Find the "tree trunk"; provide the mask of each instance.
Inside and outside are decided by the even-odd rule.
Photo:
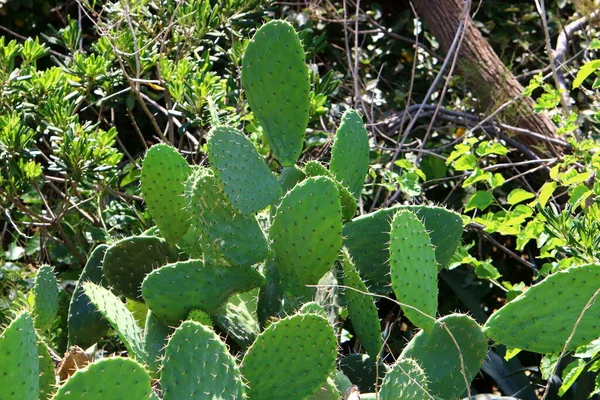
[[[475,25],[469,16],[464,27],[464,38],[459,51],[459,59],[458,64],[461,74],[482,101],[486,110],[493,110],[505,102],[522,94],[524,89],[500,59]],[[444,52],[448,51],[453,41],[463,15],[463,6],[461,0],[413,0],[419,15],[436,38]],[[497,116],[502,122],[538,133],[548,138],[556,138],[556,127],[546,113],[536,114],[533,109],[534,101],[528,97],[522,97],[519,101]],[[513,138],[531,149],[535,154],[542,155],[555,154],[561,149],[556,149],[549,143],[529,135],[521,133],[515,133]]]

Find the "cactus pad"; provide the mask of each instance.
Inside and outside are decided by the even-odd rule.
[[[369,143],[368,134],[362,119],[356,110],[349,109],[343,114],[341,123],[336,133],[331,155],[330,169],[337,180],[347,187],[356,199],[360,198],[365,178],[369,168]]]
[[[162,235],[169,243],[175,244],[188,230],[190,216],[185,208],[186,204],[184,199],[185,183],[188,176],[191,172],[191,167],[175,148],[165,144],[158,144],[151,147],[147,152],[143,161],[141,179],[141,187],[147,207]]]
[[[442,266],[446,265],[456,250],[462,236],[462,220],[458,214],[440,207],[420,206],[397,206],[358,217],[345,224],[343,232],[344,238],[344,243],[353,259],[358,271],[373,293],[386,294],[390,292],[389,282],[389,241],[390,223],[395,213],[401,210],[409,210],[414,212],[422,221],[430,237],[435,250],[436,261]]]
[[[164,400],[197,399],[244,399],[244,385],[236,361],[229,353],[225,345],[212,329],[199,323],[191,321],[186,321],[177,329],[169,340],[165,353],[161,375],[161,382]]]
[[[146,370],[134,360],[120,357],[114,357],[101,360],[79,370],[62,385],[54,396],[53,400],[103,400],[107,399],[114,400],[148,400],[151,393],[150,378]]]
[[[222,262],[215,262],[205,263],[200,260],[191,260],[167,265],[154,271],[146,277],[142,285],[142,293],[148,307],[160,318],[170,323],[174,323],[185,318],[191,310],[198,308],[208,313],[213,313],[233,294],[250,290],[265,283],[264,277],[253,267],[230,266]]]
[[[359,387],[361,392],[370,392],[375,391],[375,388],[380,385],[386,371],[383,363],[378,363],[372,358],[365,354],[351,354],[340,360],[340,367],[343,373],[351,382]]]
[[[342,244],[342,218],[338,192],[335,183],[325,176],[306,179],[285,195],[278,209],[269,232],[275,261],[284,291],[291,295],[303,293],[307,290],[304,285],[317,284],[320,278],[329,270],[336,259]]]
[[[28,313],[22,313],[13,320],[0,336],[0,388],[3,400],[37,400],[39,395],[40,365],[38,354],[36,338],[33,321]]]
[[[542,354],[561,352],[573,330],[579,317],[587,304],[600,286],[600,265],[593,264],[568,268],[552,275],[535,285],[493,314],[485,324],[485,333],[490,339],[508,346]],[[595,301],[585,312],[569,344],[568,350],[574,350],[578,347],[589,343],[600,335],[598,320],[600,313],[600,298]]]
[[[51,356],[50,357],[48,346],[42,340],[38,340],[37,350],[39,362],[39,400],[46,400],[51,398],[56,386],[55,370],[54,363]]]
[[[224,126],[220,126],[212,129],[208,141],[209,159],[216,176],[220,182],[227,197],[234,208],[243,214],[249,215],[265,208],[281,195],[281,186],[249,139],[236,129]]]
[[[228,332],[228,334],[240,347],[245,348],[251,345],[260,331],[256,314],[257,308],[257,300],[258,288],[248,292],[236,294],[230,297],[226,303],[221,306],[213,316],[216,324],[224,331]]]
[[[428,392],[427,378],[419,365],[413,360],[409,358],[405,358],[396,362],[390,371],[388,371],[383,381],[380,393],[380,400],[394,400],[398,399],[409,400],[420,400],[432,397]]]
[[[466,315],[452,314],[439,319],[431,331],[421,331],[410,341],[401,354],[400,359],[411,358],[415,360],[424,371],[429,381],[429,389],[431,394],[446,399],[454,399],[459,397],[467,390],[467,386],[482,367],[487,351],[487,341],[481,327],[471,318]],[[459,348],[464,364],[464,376],[461,368],[461,363],[459,353]],[[454,338],[454,340],[448,333],[448,329]]]
[[[143,342],[145,351],[147,355],[147,362],[149,371],[153,374],[153,377],[158,375],[165,348],[168,338],[174,330],[157,317],[149,310],[146,317]]]
[[[334,178],[330,171],[329,171],[321,164],[317,161],[310,161],[305,164],[304,169],[305,175],[309,177],[324,176],[331,178],[335,183],[340,195],[340,201],[342,208],[342,213],[344,220],[349,220],[356,214],[357,208],[357,204],[355,198],[345,186]]]
[[[129,352],[130,356],[144,362],[147,357],[143,346],[142,333],[134,317],[123,302],[110,291],[91,282],[84,283],[84,292],[97,309],[112,326],[122,340]]]
[[[289,167],[284,167],[282,170],[278,180],[282,187],[284,192],[291,190],[294,186],[306,178],[306,176],[302,170],[295,165]]]
[[[354,329],[361,343],[373,359],[376,359],[383,345],[381,335],[381,328],[378,316],[378,311],[372,297],[368,295],[368,289],[356,270],[356,268],[346,250],[342,251],[343,257],[341,262],[343,271],[343,276],[342,281],[343,285],[349,287],[344,289],[344,298],[346,299],[348,311]]]
[[[186,191],[186,195],[193,213],[192,222],[199,235],[203,236],[202,240],[209,243],[215,249],[229,262],[236,265],[249,266],[263,261],[268,253],[268,247],[266,239],[255,217],[241,214],[235,211],[227,199],[217,180],[211,172],[206,170],[199,170],[190,177]]]
[[[340,393],[336,387],[335,382],[331,378],[327,378],[327,380],[324,385],[319,388],[313,395],[308,398],[308,400],[338,400],[342,397]]]
[[[290,166],[294,164],[302,151],[304,135],[308,123],[310,100],[309,93],[310,87],[307,67],[305,61],[305,54],[297,34],[291,24],[284,21],[271,21],[260,28],[248,44],[242,63],[242,82],[250,108],[258,120],[276,157],[283,166]]]
[[[256,400],[282,399],[295,400],[301,400],[314,393],[325,383],[335,366],[337,342],[333,329],[324,318],[314,315],[299,314],[281,320],[270,325],[262,334],[258,336],[255,342],[248,350],[243,360],[241,368],[243,375],[247,381],[249,399]]]
[[[402,310],[412,323],[421,328],[427,330],[431,329],[434,325],[438,302],[438,289],[437,278],[438,270],[434,250],[431,244],[429,236],[420,220],[412,211],[402,210],[395,215],[391,224],[390,241],[390,248],[391,284],[397,299],[401,304]]]
[[[37,272],[34,289],[34,309],[33,313],[34,317],[34,324],[37,329],[46,330],[51,328],[57,316],[59,303],[59,298],[58,283],[55,275],[54,270],[51,266],[46,265],[40,267]]]

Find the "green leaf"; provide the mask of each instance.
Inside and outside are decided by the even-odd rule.
[[[486,181],[490,181],[492,178],[492,173],[490,172],[485,172],[482,170],[478,168],[476,168],[473,172],[463,183],[462,187],[465,188],[470,186],[478,182],[486,180]]]
[[[553,181],[551,182],[546,182],[542,187],[539,192],[538,200],[539,204],[543,207],[545,207],[548,201],[551,197],[557,187],[557,183]]]
[[[591,174],[590,172],[584,172],[580,173],[574,168],[572,168],[567,171],[563,173],[558,174],[557,179],[561,181],[561,183],[565,186],[582,183],[586,181],[590,178]]]
[[[482,211],[484,210],[494,202],[494,196],[490,193],[486,191],[477,191],[469,200],[465,208],[465,212],[472,210],[476,208]]]
[[[498,142],[483,141],[479,145],[476,151],[477,155],[482,156],[490,155],[491,154],[504,155],[508,154],[509,150],[505,146]]]
[[[508,195],[507,199],[507,203],[510,205],[514,205],[535,197],[535,195],[534,194],[522,189],[517,188],[519,189],[515,189]]]
[[[579,70],[573,82],[573,88],[578,88],[588,76],[589,76],[595,71],[600,68],[600,60],[591,60],[582,66]]]
[[[489,183],[492,189],[494,189],[503,185],[505,181],[505,178],[499,173],[495,173],[489,181]]]
[[[456,161],[453,166],[456,171],[463,171],[474,170],[477,166],[477,158],[472,154],[464,154],[457,160]]]
[[[580,184],[572,190],[568,203],[575,207],[579,206],[583,206],[583,202],[594,192],[590,189],[584,184]]]
[[[502,276],[496,268],[492,265],[491,261],[477,261],[475,264],[475,272],[476,276],[480,279],[488,279],[492,280],[500,278]]]
[[[555,368],[558,361],[559,355],[557,354],[547,354],[543,356],[540,365],[540,370],[542,374],[542,379],[547,380],[552,374]]]
[[[562,384],[559,390],[558,395],[563,396],[575,382],[585,368],[586,364],[584,360],[579,359],[574,361],[567,365],[563,372],[562,377]]]

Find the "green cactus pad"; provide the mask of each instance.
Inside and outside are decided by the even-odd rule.
[[[200,323],[201,324],[212,328],[213,324],[211,319],[209,315],[205,312],[199,309],[194,309],[189,312],[187,318],[189,320]]]
[[[260,331],[257,316],[257,302],[258,288],[248,292],[236,294],[230,297],[227,302],[220,307],[212,316],[216,324],[232,338],[240,347],[245,348],[251,345]]]
[[[357,200],[360,196],[363,188],[365,177],[369,168],[369,143],[368,134],[362,119],[356,110],[349,109],[343,114],[341,123],[336,133],[331,155],[330,169],[337,180],[347,187]]]
[[[183,262],[169,264],[154,271],[146,277],[142,285],[142,293],[148,307],[160,318],[170,323],[175,323],[185,318],[190,311],[198,308],[210,314],[216,311],[233,294],[248,291],[265,283],[264,277],[253,267],[230,266],[224,263],[211,262],[206,264],[200,260],[190,260]]]
[[[105,245],[101,245],[96,247],[90,256],[81,274],[73,293],[69,307],[68,318],[68,334],[69,346],[73,345],[77,345],[83,348],[88,348],[102,338],[108,330],[110,325],[96,309],[85,294],[83,288],[83,283],[88,281],[102,286],[104,285],[102,263],[105,253],[109,246]]]
[[[338,192],[335,184],[331,179],[324,177],[315,177],[306,179],[285,195],[278,209],[269,233],[272,244],[272,249],[284,292],[292,296],[306,292],[306,285],[317,284],[320,278],[329,270],[336,259],[342,244],[342,218]]]
[[[196,322],[186,321],[176,330],[170,339],[166,348],[160,380],[163,391],[163,400],[200,399],[244,399],[244,384],[235,360],[229,353],[225,345],[212,329]]]
[[[33,290],[34,296],[34,305],[33,310],[35,329],[46,330],[51,328],[57,316],[58,310],[59,295],[58,284],[53,267],[45,265],[38,269]]]
[[[175,244],[188,231],[190,215],[187,210],[184,195],[186,180],[192,169],[175,148],[165,144],[158,144],[151,147],[147,152],[143,161],[141,179],[141,187],[145,202],[151,214],[163,237],[171,244]]]
[[[342,208],[342,213],[344,220],[349,220],[356,214],[357,208],[357,204],[355,198],[345,186],[335,179],[331,173],[321,164],[317,161],[310,161],[305,164],[304,169],[305,175],[308,177],[325,176],[331,178],[335,183],[340,195],[340,201]]]
[[[113,327],[128,350],[130,355],[140,361],[145,363],[146,355],[142,339],[142,331],[131,312],[127,308],[125,304],[109,290],[90,282],[86,282],[83,286],[86,295],[103,316]]]
[[[285,399],[289,400],[304,399],[318,390],[325,382],[334,369],[337,352],[337,342],[333,329],[324,318],[311,314],[299,314],[281,320],[270,325],[262,334],[258,336],[255,342],[248,350],[243,360],[241,368],[243,375],[247,381],[249,399],[256,400]]]
[[[347,388],[352,386],[352,382],[350,380],[344,373],[337,369],[335,370],[334,370],[331,376],[337,389],[339,393],[345,393],[345,392]]]
[[[236,265],[249,266],[263,261],[268,256],[268,247],[266,239],[255,217],[241,214],[235,211],[227,199],[212,172],[205,170],[199,170],[190,177],[186,193],[193,215],[192,222],[203,242],[208,242],[215,249],[229,262]]]
[[[46,400],[51,398],[55,390],[56,386],[55,370],[53,360],[49,353],[49,348],[43,340],[38,339],[37,351],[39,362],[39,400]]]
[[[297,34],[290,23],[283,21],[271,21],[260,28],[248,44],[242,63],[242,83],[250,107],[263,129],[270,146],[279,162],[284,166],[291,166],[296,162],[302,150],[305,131],[308,123],[310,103],[310,85],[304,51]]]
[[[535,285],[493,314],[485,324],[485,334],[491,339],[506,346],[543,354],[561,352],[573,330],[579,317],[587,304],[600,286],[600,265],[593,264],[573,267],[552,275]],[[574,350],[578,347],[589,343],[600,335],[600,327],[597,319],[600,314],[600,299],[597,300],[585,311],[569,344],[568,350]]]
[[[327,378],[326,382],[312,395],[307,400],[338,400],[342,397],[336,386],[334,382],[331,378]]]
[[[369,292],[357,271],[350,257],[345,249],[342,252],[342,261],[341,261],[343,272],[342,284],[348,288],[344,288],[344,297],[346,300],[348,311],[354,330],[361,343],[373,359],[376,359],[383,345],[381,334],[381,328],[378,315],[378,311],[372,297],[368,295]]]
[[[306,176],[302,170],[295,165],[289,167],[284,167],[282,170],[278,180],[282,187],[284,192],[291,190],[294,186],[306,178]]]
[[[313,314],[318,315],[326,319],[327,319],[327,314],[323,306],[316,302],[307,302],[302,305],[298,312],[298,313],[303,314]]]
[[[438,302],[438,289],[437,278],[438,270],[434,250],[431,244],[429,236],[420,220],[412,211],[402,210],[395,215],[391,223],[390,242],[390,248],[391,284],[397,299],[401,304],[402,310],[412,323],[421,328],[427,330],[433,328]]]
[[[282,189],[280,184],[256,149],[251,141],[238,130],[230,127],[220,126],[211,130],[208,140],[209,159],[212,167],[231,205],[237,210],[243,214],[249,215],[265,208],[281,195]]]
[[[268,259],[263,266],[263,273],[266,279],[266,284],[260,289],[258,301],[257,314],[259,322],[262,327],[266,326],[269,319],[273,317],[279,317],[282,310],[284,295],[282,287],[281,288],[278,269],[273,259]]]
[[[376,364],[378,363],[374,359],[365,354],[350,354],[342,359],[340,362],[340,367],[343,373],[353,384],[358,386],[361,392],[372,392],[380,384],[386,373],[386,366],[382,363]]]
[[[132,359],[119,357],[103,359],[75,372],[58,390],[53,400],[138,400],[148,400],[151,394],[151,382],[147,371],[138,363]]]
[[[113,244],[106,252],[103,262],[103,271],[105,277],[115,293],[134,300],[141,300],[141,284],[146,275],[163,265],[177,261],[178,257],[178,250],[170,245],[163,239],[151,236],[136,236],[123,239]]]
[[[40,368],[35,331],[33,321],[28,313],[22,313],[13,320],[0,336],[0,386],[2,393],[2,400],[37,400],[39,395]]]
[[[456,399],[467,391],[467,386],[475,376],[482,366],[488,349],[486,339],[482,329],[473,319],[466,315],[452,314],[439,319],[431,331],[421,331],[410,341],[401,354],[400,359],[411,358],[416,361],[425,373],[429,381],[429,389],[432,395],[447,399]],[[459,350],[464,363],[464,376],[461,368]],[[452,333],[454,339],[449,335],[447,329]]]
[[[343,232],[344,238],[344,244],[348,249],[361,276],[366,282],[372,292],[380,294],[387,294],[391,291],[389,278],[390,268],[388,263],[389,257],[390,223],[394,215],[401,210],[409,210],[415,213],[422,221],[430,237],[435,250],[436,261],[443,267],[447,264],[461,242],[462,232],[462,220],[458,214],[440,207],[420,206],[397,206],[358,217],[345,224]]]
[[[388,371],[383,381],[380,393],[380,400],[394,400],[398,399],[409,400],[419,400],[431,398],[428,387],[427,378],[421,367],[413,359],[408,358],[397,361],[393,366],[392,369]]]
[[[146,318],[144,332],[143,343],[145,351],[147,355],[147,362],[149,371],[154,377],[158,377],[158,371],[159,371],[164,353],[164,349],[167,343],[168,338],[172,333],[174,329],[170,327],[165,323],[154,315],[151,311],[148,311]]]

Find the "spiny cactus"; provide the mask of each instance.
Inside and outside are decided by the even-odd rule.
[[[326,382],[312,395],[307,400],[340,400],[341,395],[336,387],[335,383],[331,378],[327,378]]]
[[[336,186],[331,179],[324,177],[309,178],[295,186],[292,190],[285,195],[278,209],[269,232],[274,257],[284,291],[291,296],[308,293],[305,285],[317,284],[319,280],[332,266],[342,245],[342,224],[341,207]]]
[[[0,336],[0,387],[2,400],[37,400],[39,395],[40,365],[37,348],[36,335],[32,318],[28,313],[20,313],[10,324]]]
[[[335,180],[332,174],[321,164],[317,161],[312,160],[305,164],[303,170],[307,177],[312,177],[323,176],[331,178],[336,184],[340,197],[340,201],[342,208],[342,213],[344,220],[349,220],[354,216],[357,210],[357,203],[351,192],[341,183]]]
[[[34,306],[33,310],[34,320],[34,324],[37,329],[46,330],[51,328],[57,316],[59,303],[59,298],[58,283],[55,275],[54,270],[51,266],[45,265],[38,269],[33,290],[34,296]]]
[[[50,355],[48,346],[42,339],[38,339],[37,351],[39,362],[39,400],[47,400],[51,398],[56,387],[56,383],[54,363]]]
[[[143,341],[144,350],[147,356],[147,364],[149,371],[154,377],[158,377],[161,364],[164,355],[164,351],[167,341],[173,330],[170,326],[156,316],[150,311],[148,311],[146,318],[144,330]]]
[[[212,129],[208,139],[209,159],[216,176],[221,184],[224,192],[232,206],[243,214],[252,214],[265,208],[281,195],[281,186],[250,140],[239,131],[230,127],[220,126]]]
[[[343,114],[341,123],[337,130],[331,154],[330,170],[337,180],[347,187],[356,199],[360,198],[365,178],[369,168],[369,146],[368,135],[361,117],[355,110],[349,109]]]
[[[254,267],[233,266],[217,261],[205,263],[201,260],[189,260],[184,262],[180,262],[166,265],[150,273],[144,280],[142,287],[143,297],[149,309],[159,317],[170,323],[175,323],[185,318],[191,310],[198,308],[208,313],[213,313],[233,294],[250,290],[265,283],[264,277]]]
[[[142,164],[141,187],[147,207],[162,235],[169,243],[174,244],[188,231],[190,215],[187,210],[184,195],[186,178],[191,172],[191,168],[177,150],[166,144],[158,144],[151,147],[147,152]]]
[[[326,381],[328,377],[334,369],[337,352],[337,343],[333,329],[324,318],[313,314],[298,314],[273,323],[265,331],[259,335],[254,343],[248,350],[242,362],[241,369],[243,375],[246,379],[248,388],[247,392],[250,399],[255,400],[280,399],[297,400],[303,399],[317,391]]]
[[[365,354],[350,354],[340,360],[340,368],[343,373],[353,384],[358,386],[361,392],[373,392],[381,383],[386,371],[384,363],[379,362]]]
[[[419,365],[413,360],[409,358],[405,358],[397,361],[391,369],[386,374],[382,384],[381,390],[379,394],[381,400],[394,400],[398,399],[409,400],[419,400],[431,398],[428,388],[427,377]]]
[[[429,389],[432,394],[448,400],[455,399],[467,391],[467,387],[480,369],[487,353],[487,341],[482,329],[473,319],[466,315],[452,314],[439,319],[430,331],[422,330],[410,341],[401,354],[400,359],[410,358],[417,362],[427,376]]]
[[[115,292],[130,299],[137,300],[141,299],[141,285],[146,275],[165,264],[177,261],[178,257],[178,250],[170,245],[163,239],[152,236],[136,236],[123,239],[115,243],[107,250],[102,264],[105,277]]]
[[[91,364],[85,368],[79,370],[60,387],[52,400],[104,400],[108,399],[115,400],[148,400],[151,393],[150,378],[147,371],[137,362],[128,358],[114,357],[101,360]]]
[[[578,347],[589,343],[600,335],[600,328],[598,320],[600,313],[600,299],[596,299],[586,311],[577,325],[576,323],[584,309],[600,286],[600,265],[593,264],[573,267],[552,275],[535,285],[493,314],[485,324],[485,333],[490,339],[514,348],[540,353],[557,353],[562,351],[573,331],[575,331],[569,342],[568,350],[574,350]]]
[[[438,302],[437,276],[438,270],[434,250],[431,244],[429,236],[420,220],[412,211],[402,210],[395,215],[391,223],[390,242],[390,256],[391,278],[392,287],[403,311],[413,324],[426,330],[431,329],[434,325]]]
[[[216,324],[224,331],[228,332],[228,334],[240,347],[245,348],[251,345],[260,331],[257,314],[258,288],[248,292],[235,294],[213,314],[213,318]]]
[[[164,400],[195,399],[241,399],[245,398],[244,384],[235,360],[229,353],[226,346],[211,328],[193,321],[186,321],[174,332],[167,345],[161,373],[161,384],[163,391]]]
[[[260,28],[248,44],[242,63],[242,82],[250,108],[257,118],[276,157],[283,166],[291,166],[296,162],[302,150],[305,131],[308,124],[310,99],[309,95],[310,87],[304,51],[297,34],[291,24],[284,21],[271,21]]]
[[[93,250],[81,274],[73,293],[69,307],[68,318],[68,335],[69,345],[76,344],[83,348],[86,348],[97,342],[107,331],[110,326],[109,324],[96,309],[85,294],[83,288],[83,282],[91,282],[103,286],[104,284],[102,267],[102,263],[105,253],[109,246],[105,245],[100,245]]]

